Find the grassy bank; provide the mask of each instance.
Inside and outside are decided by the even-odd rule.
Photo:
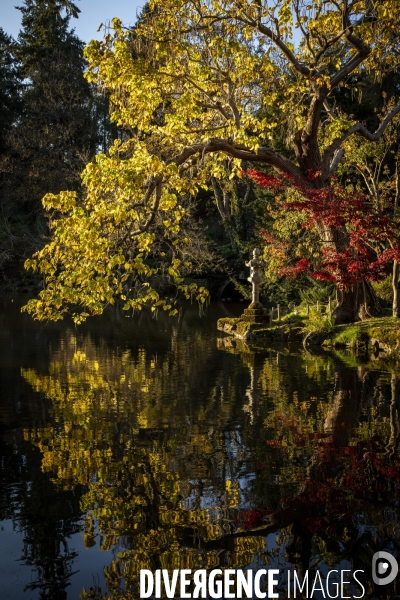
[[[400,320],[388,316],[386,317],[375,318],[352,324],[335,326],[333,330],[324,342],[325,346],[356,348],[368,348],[372,350],[381,350],[392,353],[395,352],[400,352]]]
[[[325,347],[346,348],[376,352],[381,351],[393,354],[400,353],[400,320],[387,316],[351,324],[335,326],[327,316],[321,315],[319,320],[312,314],[310,319],[305,315],[293,315],[283,320],[272,324],[260,323],[250,323],[241,319],[227,318],[218,320],[218,330],[235,336],[245,341],[302,341],[310,334],[314,334],[312,345],[321,345]]]

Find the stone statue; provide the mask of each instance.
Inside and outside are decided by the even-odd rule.
[[[263,323],[268,321],[267,313],[263,306],[259,300],[259,288],[260,284],[263,280],[263,269],[266,265],[266,263],[260,259],[260,250],[256,247],[253,252],[253,257],[250,261],[246,262],[246,266],[250,268],[250,275],[247,280],[252,284],[252,301],[248,308],[246,309],[241,317],[242,320],[257,323]]]
[[[249,308],[263,308],[259,300],[259,288],[260,284],[263,280],[263,275],[262,270],[265,266],[265,262],[260,259],[260,250],[256,247],[253,252],[253,257],[250,261],[246,262],[246,266],[250,267],[250,277],[248,277],[248,281],[252,284],[252,302]]]

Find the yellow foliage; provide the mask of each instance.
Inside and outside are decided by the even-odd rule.
[[[304,139],[313,134],[316,103],[329,96],[339,84],[346,85],[347,76],[364,70],[376,73],[398,68],[397,36],[392,33],[399,20],[398,0],[382,0],[374,5],[368,0],[361,0],[352,4],[314,0],[308,5],[287,0],[234,2],[230,0],[194,3],[184,0],[152,0],[149,9],[133,33],[124,28],[119,19],[112,19],[112,32],[101,41],[92,40],[84,50],[88,65],[87,79],[108,92],[112,108],[112,119],[128,133],[124,141],[117,139],[107,155],[101,153],[82,173],[83,195],[67,192],[45,196],[43,204],[52,215],[53,240],[25,264],[27,268],[38,269],[44,277],[45,287],[38,299],[28,302],[26,309],[39,319],[60,319],[70,309],[77,324],[91,314],[99,314],[107,304],[121,297],[125,309],[138,309],[147,302],[169,310],[150,283],[160,270],[159,261],[168,262],[170,276],[179,289],[183,284],[180,269],[173,266],[173,259],[184,254],[185,241],[180,234],[180,223],[185,213],[180,199],[206,188],[209,178],[241,177],[241,160],[259,161],[301,177],[304,165],[292,163],[273,150],[279,129],[290,141]],[[340,108],[318,124],[320,148],[336,147],[352,125],[340,116]],[[196,293],[203,302],[206,294],[183,288],[184,293]],[[351,26],[342,28],[345,17]],[[165,256],[165,243],[172,250]],[[228,175],[224,163],[230,162]]]

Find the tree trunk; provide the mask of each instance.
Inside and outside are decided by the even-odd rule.
[[[396,261],[394,261],[393,266],[392,286],[393,288],[393,298],[392,313],[394,318],[400,318],[400,285],[399,281],[400,269],[400,264]]]
[[[378,299],[370,282],[365,280],[357,282],[343,290],[337,288],[337,305],[333,312],[332,316],[336,324],[352,323],[358,321],[367,319],[376,316],[380,314],[380,308]],[[320,234],[326,246],[324,247],[330,247],[337,253],[345,252],[350,242],[348,233],[345,228],[339,228],[328,226],[319,227]]]
[[[334,320],[336,324],[352,323],[380,315],[380,308],[378,299],[370,282],[366,281],[357,282],[350,288],[343,290],[337,290],[337,297],[338,303],[332,314]]]

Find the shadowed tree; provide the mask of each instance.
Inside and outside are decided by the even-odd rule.
[[[5,194],[10,201],[18,204],[25,213],[36,214],[42,212],[40,201],[45,192],[51,190],[56,193],[63,189],[77,189],[79,185],[79,173],[86,161],[95,153],[97,146],[96,122],[93,113],[93,99],[90,87],[83,77],[85,62],[82,56],[83,44],[69,28],[70,17],[78,17],[79,10],[73,3],[66,0],[27,0],[19,9],[22,13],[22,27],[15,50],[23,80],[22,109],[18,120],[10,131],[8,138],[10,147],[8,166],[10,173],[10,185]]]
[[[7,134],[18,116],[20,109],[20,99],[21,77],[15,57],[15,41],[0,28],[0,126],[0,156],[6,151],[7,147],[6,138]]]

